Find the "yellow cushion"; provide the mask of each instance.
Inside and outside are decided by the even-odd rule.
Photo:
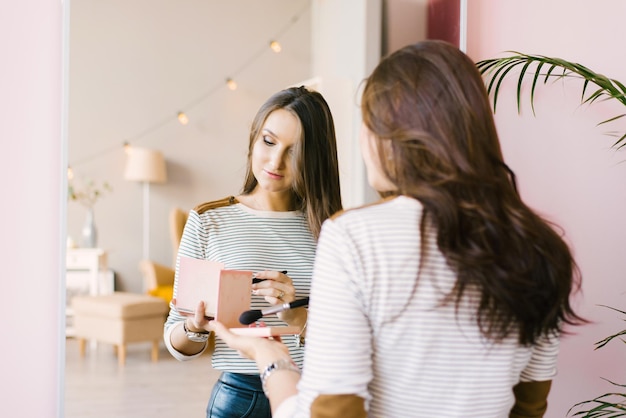
[[[173,286],[171,285],[161,285],[149,290],[148,293],[149,295],[158,297],[164,299],[168,304],[171,300],[173,296]]]

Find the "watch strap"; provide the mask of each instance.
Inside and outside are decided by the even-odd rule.
[[[187,328],[186,324],[186,320],[184,321],[183,322],[183,329],[187,337],[190,341],[197,342],[205,342],[208,340],[209,332],[207,331],[201,332],[197,332],[191,331]]]

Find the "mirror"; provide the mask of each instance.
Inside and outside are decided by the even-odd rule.
[[[144,189],[142,183],[125,180],[126,144],[160,151],[166,160],[166,182],[149,184],[149,258],[167,266],[173,263],[168,218],[170,208],[177,206],[187,211],[199,203],[237,193],[241,187],[246,161],[249,125],[259,106],[272,94],[288,85],[311,78],[311,0],[220,1],[210,0],[133,0],[72,0],[70,4],[69,40],[68,162],[75,179],[71,181],[77,193],[97,190],[95,202],[75,200],[68,201],[67,225],[68,235],[76,245],[83,245],[82,230],[91,205],[97,234],[95,246],[102,251],[103,270],[96,279],[103,288],[142,293],[144,289],[137,262],[144,256]],[[65,409],[67,418],[91,415],[95,409],[127,417],[133,404],[140,405],[134,417],[150,411],[158,417],[159,405],[177,411],[176,416],[195,416],[204,409],[212,371],[209,360],[186,363],[177,362],[162,346],[157,364],[150,363],[150,344],[129,345],[125,370],[119,370],[109,344],[88,344],[86,357],[80,360],[76,341],[68,339],[65,378]],[[89,273],[81,270],[82,265],[68,263],[68,296],[89,291]],[[165,394],[146,389],[148,382],[161,381],[171,389]],[[281,48],[279,54],[270,48],[270,41],[279,41]],[[237,82],[237,90],[231,90],[225,82],[229,78]],[[189,118],[184,126],[177,117],[181,111]],[[192,402],[194,393],[202,405]]]
[[[167,219],[173,205],[188,210],[200,202],[224,197],[239,191],[245,167],[249,125],[260,104],[277,90],[312,77],[311,9],[317,2],[308,0],[221,1],[193,0],[146,0],[124,1],[72,0],[70,8],[69,111],[68,122],[68,160],[76,182],[93,180],[97,186],[106,182],[112,189],[100,194],[94,206],[94,221],[97,232],[96,246],[106,251],[107,266],[117,291],[143,292],[143,283],[137,265],[143,254],[144,189],[140,183],[124,180],[125,144],[159,150],[166,159],[167,181],[149,186],[149,257],[165,265],[173,264]],[[76,348],[68,349],[67,356],[75,356],[67,367],[66,416],[80,416],[81,408],[94,409],[94,404],[86,405],[81,393],[105,385],[117,397],[142,395],[133,403],[154,406],[156,396],[140,392],[147,383],[156,379],[174,379],[181,373],[194,381],[193,385],[185,385],[183,380],[166,384],[179,388],[181,397],[202,391],[197,397],[206,403],[210,361],[185,363],[161,360],[155,368],[148,360],[148,349],[141,345],[128,354],[147,358],[134,368],[129,361],[123,374],[110,359],[112,352],[105,346],[97,349],[97,354],[78,363]],[[87,215],[87,209],[74,200],[68,203],[67,230],[74,242],[80,245],[82,228]],[[392,8],[403,3],[423,11],[426,1],[388,0],[381,3]],[[269,47],[272,40],[280,41],[283,50],[276,54]],[[237,81],[237,90],[229,90],[226,79]],[[186,125],[181,124],[177,116],[182,112],[189,118]],[[387,26],[406,33],[402,24]],[[103,390],[101,403],[109,407]],[[161,357],[170,355],[162,348]],[[99,361],[105,355],[108,362]]]

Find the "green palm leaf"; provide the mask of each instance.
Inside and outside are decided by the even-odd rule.
[[[621,417],[626,416],[626,395],[619,393],[606,393],[606,394],[599,396],[592,400],[580,402],[576,404],[568,411],[567,416],[578,416],[582,418],[607,417]],[[570,414],[575,410],[589,405],[587,404],[595,404],[595,406],[585,410],[581,410],[571,415]]]
[[[535,114],[534,102],[535,98],[535,91],[541,79],[545,85],[551,80],[557,80],[572,77],[584,80],[581,97],[581,104],[590,104],[597,101],[610,100],[616,100],[626,106],[626,86],[620,82],[595,72],[583,65],[558,58],[525,54],[514,51],[509,51],[512,55],[507,57],[490,59],[479,61],[476,65],[482,75],[489,79],[486,84],[488,93],[493,96],[493,111],[495,112],[501,85],[514,69],[519,69],[516,92],[518,113],[521,111],[522,89],[523,83],[527,77],[532,75],[532,82],[530,90],[530,103],[533,114]],[[620,149],[626,145],[626,132],[614,143],[613,147]],[[603,121],[597,124],[602,125],[619,119],[626,115],[622,114]],[[596,85],[592,92],[588,93],[591,85]],[[548,70],[542,74],[542,68],[547,66]]]
[[[575,416],[583,418],[612,417],[626,417],[626,393],[609,392],[590,400],[577,403],[568,410],[567,416]],[[595,343],[597,349],[601,348],[614,339],[618,338],[625,342],[620,336],[626,335],[626,329]],[[601,378],[614,386],[622,388],[626,388],[626,384],[619,384],[607,379]],[[620,313],[626,315],[625,311],[605,305],[598,305]],[[578,412],[572,414],[573,410]]]
[[[626,336],[626,329],[623,330],[605,338],[602,340],[595,343],[596,347],[595,349],[598,349],[604,346],[612,340],[616,338],[618,338],[622,340],[622,342],[626,343],[624,339],[619,337]],[[626,316],[626,312],[606,305],[598,305],[612,310],[613,310],[622,314]],[[626,387],[626,385],[619,385],[622,386]],[[618,385],[612,382],[610,382],[616,385]],[[626,318],[623,320],[626,321]]]

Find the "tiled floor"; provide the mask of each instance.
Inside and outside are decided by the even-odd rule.
[[[174,417],[197,418],[204,418],[206,405],[212,386],[219,374],[211,368],[210,358],[208,354],[189,362],[179,362],[170,355],[162,343],[158,362],[154,363],[150,361],[150,344],[132,344],[128,346],[126,364],[123,368],[118,367],[117,360],[112,345],[100,344],[94,350],[88,345],[87,355],[81,359],[78,352],[78,342],[74,339],[68,337],[66,347],[65,385],[64,403],[65,418],[112,418],[170,418]]]

